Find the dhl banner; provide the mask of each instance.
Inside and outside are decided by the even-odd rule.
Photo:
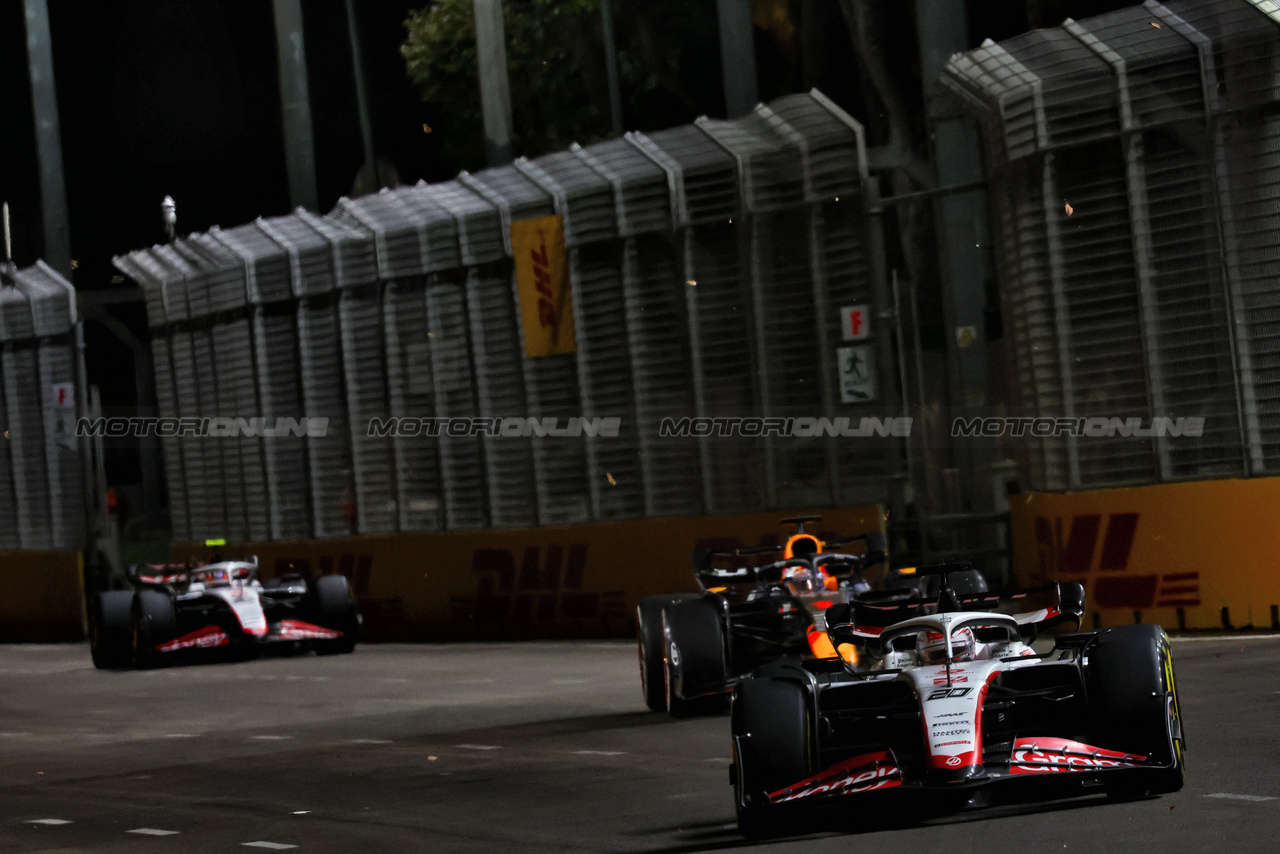
[[[1023,494],[1010,499],[1015,577],[1020,585],[1031,586],[1048,581],[1079,581],[1086,588],[1086,630],[1096,621],[1103,627],[1140,621],[1160,624],[1170,629],[1275,628],[1280,620],[1280,477],[1183,483],[1063,494]]]
[[[21,552],[0,554],[0,642],[46,642],[82,640],[86,635],[86,618],[83,579],[82,556],[79,552]]]
[[[693,517],[619,521],[534,529],[427,533],[354,537],[349,539],[220,547],[224,558],[257,554],[264,579],[294,572],[307,576],[338,572],[349,578],[365,619],[365,638],[372,640],[446,640],[587,637],[624,637],[633,635],[635,607],[644,595],[698,590],[689,556],[693,549],[779,544],[792,529],[778,525],[778,520],[798,513],[782,511],[725,517]],[[884,529],[879,505],[812,511],[824,519],[808,528],[825,539]],[[209,558],[208,547],[174,547],[174,559]]]
[[[559,215],[515,221],[511,223],[511,240],[525,342],[526,353],[531,358],[574,353],[577,347],[564,237],[563,220]]]

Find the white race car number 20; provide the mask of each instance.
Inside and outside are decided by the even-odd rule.
[[[933,700],[966,697],[973,689],[966,686],[966,688],[944,688],[936,690],[929,694],[926,700]]]

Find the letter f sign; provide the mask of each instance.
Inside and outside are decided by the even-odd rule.
[[[843,317],[843,340],[848,341],[865,339],[869,336],[868,319],[869,306],[865,305],[844,306],[841,310]]]

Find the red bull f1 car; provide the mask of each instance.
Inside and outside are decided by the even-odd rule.
[[[833,646],[853,645],[863,652],[856,666],[843,659],[784,659],[763,665],[735,686],[732,713],[733,782],[739,827],[748,836],[783,833],[794,810],[825,805],[837,816],[847,806],[861,815],[890,815],[906,802],[914,807],[901,815],[951,811],[990,803],[1101,793],[1114,797],[1134,797],[1178,791],[1184,783],[1184,735],[1169,643],[1161,627],[1132,624],[1093,632],[1056,635],[1052,650],[1039,654],[1030,646],[1039,631],[1065,623],[1079,624],[1085,597],[1079,584],[1062,584],[1045,591],[1046,607],[1014,615],[994,610],[1036,596],[1021,592],[1011,600],[980,593],[958,593],[950,578],[973,572],[966,563],[918,569],[933,588],[875,593],[827,610],[827,632]]]
[[[680,716],[724,710],[735,679],[762,663],[788,655],[836,656],[823,629],[823,611],[836,603],[843,603],[869,589],[860,572],[885,560],[884,536],[877,531],[844,540],[827,542],[805,531],[805,524],[820,521],[816,516],[782,520],[782,524],[795,525],[797,530],[782,545],[734,549],[726,551],[695,550],[691,558],[701,592],[647,597],[638,605],[637,620],[642,692],[650,709]],[[848,554],[840,548],[858,541],[867,544],[864,554]],[[764,565],[740,565],[772,557],[776,559]]]
[[[134,589],[96,593],[90,604],[90,636],[93,661],[98,668],[147,668],[196,651],[230,648],[246,651],[268,648],[295,650],[311,647],[319,654],[350,653],[354,648],[360,625],[359,611],[344,576],[328,575],[310,580],[292,575],[262,583],[256,558],[242,561],[222,561],[202,566],[178,564],[133,567],[129,573]]]

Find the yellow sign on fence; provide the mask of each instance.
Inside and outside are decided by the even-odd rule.
[[[515,221],[511,225],[512,246],[527,356],[533,358],[576,352],[576,338],[564,240],[563,219],[559,215]]]

